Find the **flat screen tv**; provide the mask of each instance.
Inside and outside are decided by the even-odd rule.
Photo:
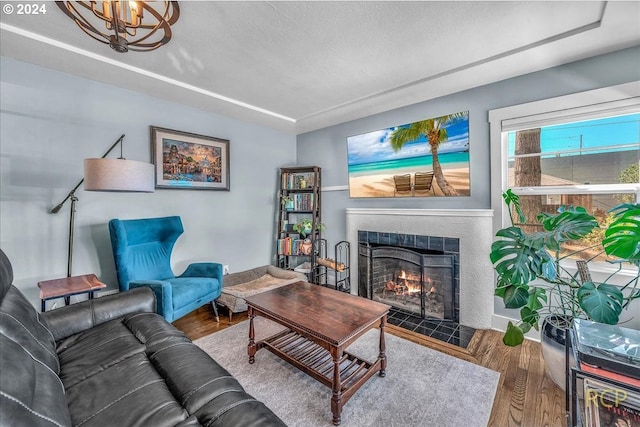
[[[470,195],[469,148],[469,113],[467,111],[437,117],[348,137],[347,142],[349,188],[350,198],[360,198],[466,196]]]

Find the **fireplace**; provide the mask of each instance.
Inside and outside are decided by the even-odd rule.
[[[493,211],[486,209],[396,209],[374,208],[346,208],[346,239],[351,245],[351,259],[354,263],[351,270],[352,294],[358,294],[363,267],[355,263],[359,258],[360,242],[409,248],[419,248],[441,251],[455,256],[454,289],[454,305],[455,317],[459,325],[474,328],[507,328],[500,315],[494,315],[494,296],[495,282],[494,271],[487,253],[495,237],[493,233]],[[433,322],[429,319],[421,319],[421,324]],[[410,315],[400,315],[403,318]]]
[[[446,239],[446,249],[444,238],[428,236],[360,231],[358,246],[358,295],[390,305],[404,312],[424,318],[434,318],[459,322],[459,309],[457,301],[458,268],[456,264],[458,256],[458,239]]]

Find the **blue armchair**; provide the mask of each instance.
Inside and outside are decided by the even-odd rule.
[[[211,302],[217,322],[220,322],[215,301],[221,294],[223,277],[223,266],[218,263],[191,263],[182,275],[175,277],[170,264],[170,258],[175,242],[184,231],[180,216],[169,217],[128,220],[113,219],[109,221],[109,230],[119,285],[121,291],[143,286],[150,287],[156,295],[156,312],[164,317],[168,322],[172,322],[205,304]]]

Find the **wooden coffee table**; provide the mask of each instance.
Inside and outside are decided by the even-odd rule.
[[[343,406],[364,383],[378,371],[380,377],[385,377],[386,362],[384,332],[389,306],[370,300],[305,282],[299,282],[246,298],[250,320],[248,354],[250,363],[254,363],[256,351],[264,347],[309,375],[332,389],[331,409],[333,416],[332,420],[334,425],[340,425]],[[344,350],[370,329],[378,325],[380,329],[379,340],[379,354],[375,362],[368,362]],[[254,318],[257,315],[270,319],[288,328],[260,342],[255,342]]]

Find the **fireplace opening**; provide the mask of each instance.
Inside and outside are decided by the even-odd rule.
[[[436,250],[401,247],[359,242],[359,294],[369,298],[392,306],[404,312],[424,318],[433,318],[456,321],[454,276],[455,270],[455,256]]]

